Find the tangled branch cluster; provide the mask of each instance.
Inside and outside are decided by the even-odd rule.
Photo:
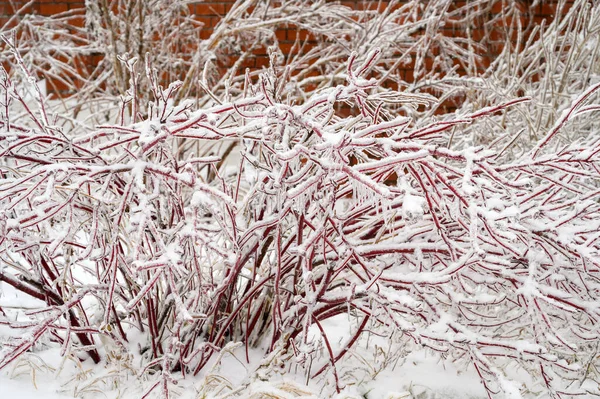
[[[408,348],[426,348],[461,367],[474,367],[490,397],[503,394],[514,399],[525,393],[553,397],[599,394],[597,386],[600,249],[600,141],[594,120],[600,86],[596,75],[589,75],[590,83],[567,101],[554,102],[558,118],[538,108],[545,78],[528,84],[528,98],[495,93],[505,101],[477,108],[468,102],[454,114],[432,116],[440,101],[427,92],[385,88],[386,49],[351,53],[343,69],[321,77],[331,84],[317,87],[302,100],[289,96],[290,69],[273,64],[257,78],[242,75],[236,95],[212,93],[201,103],[177,99],[187,83],[178,81],[164,89],[151,57],[123,59],[120,67],[130,76],[129,99],[124,100],[114,123],[95,125],[84,132],[64,129],[52,115],[30,69],[12,41],[5,38],[32,96],[28,97],[5,70],[0,80],[0,282],[47,303],[47,307],[30,313],[30,321],[12,320],[0,307],[0,323],[28,333],[1,344],[0,368],[5,367],[46,337],[62,345],[63,354],[86,354],[96,363],[109,351],[100,342],[110,341],[121,355],[136,351],[129,342],[134,330],[144,337],[140,353],[144,373],[159,373],[155,384],[167,397],[174,373],[199,374],[229,342],[242,342],[246,349],[262,344],[268,353],[284,353],[312,377],[326,376],[338,392],[353,380],[337,367],[369,333],[386,337],[396,352]],[[323,324],[341,315],[349,317],[352,333],[340,348],[333,344]],[[529,143],[510,147],[536,114],[545,120]],[[500,138],[484,146],[472,145],[477,131],[486,130]],[[507,375],[515,365],[529,378],[526,386]],[[140,80],[149,87],[150,101],[136,97]],[[439,78],[439,88],[449,88],[447,78]]]

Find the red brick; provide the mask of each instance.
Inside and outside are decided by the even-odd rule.
[[[80,5],[81,7],[85,7],[85,0],[36,0],[35,3],[45,4],[43,3],[51,4],[64,3],[70,5],[72,9],[74,7],[72,6]]]
[[[310,40],[314,41],[315,39],[313,35],[308,31],[304,29],[295,29],[292,27],[287,30],[287,40],[293,40],[291,41],[298,39],[303,41],[306,40]]]
[[[18,1],[11,3],[6,0],[2,0],[0,6],[0,14],[6,15],[10,17],[10,16],[14,15],[14,12],[20,9],[28,3],[24,1]],[[22,13],[29,13],[34,10],[38,10],[39,6],[38,4],[34,3],[22,11]],[[14,9],[12,8],[14,4]]]
[[[40,5],[40,13],[43,15],[50,16],[61,13],[67,11],[68,11],[68,4],[66,3],[45,3]]]
[[[255,57],[251,56],[250,57],[246,57],[242,62],[240,66],[241,70],[243,70],[247,68],[253,69],[255,66]]]
[[[225,4],[221,3],[216,3],[204,2],[196,5],[195,15],[212,15],[221,16],[225,15],[226,11]]]
[[[203,28],[201,29],[208,29],[214,27],[214,26],[218,20],[216,17],[202,15],[200,16],[195,16],[194,19],[195,20],[202,23],[203,24]],[[213,24],[213,17],[215,21]]]
[[[208,39],[212,34],[213,33],[213,29],[202,29],[200,32],[200,38],[204,40]]]
[[[69,20],[70,25],[74,26],[75,27],[83,27],[85,24],[85,16],[81,15],[76,15]]]
[[[538,7],[535,11],[535,15],[538,16],[548,17],[552,17],[555,15],[556,11],[556,4],[550,4],[542,2],[541,2]]]
[[[278,41],[285,41],[287,37],[287,29],[283,28],[280,28],[276,30],[275,34]]]
[[[494,3],[490,12],[493,16],[494,14],[496,15],[501,14],[503,10],[505,7],[505,3],[503,2],[497,2],[495,3]]]
[[[269,65],[269,57],[265,56],[258,56],[256,57],[255,58],[255,67],[260,69],[264,67],[268,67]]]

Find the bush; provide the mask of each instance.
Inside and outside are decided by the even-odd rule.
[[[281,65],[274,54],[270,65],[258,77],[223,75],[236,85],[211,86],[203,79],[204,94],[190,100],[189,82],[160,86],[164,63],[153,56],[123,58],[116,64],[130,77],[127,89],[106,92],[116,96],[126,91],[119,108],[106,111],[111,123],[86,122],[85,113],[96,113],[96,103],[78,108],[78,121],[68,117],[70,102],[56,117],[48,110],[56,106],[42,94],[28,60],[21,56],[14,39],[4,38],[15,66],[1,80],[0,191],[0,281],[49,305],[30,314],[31,321],[0,321],[27,334],[5,342],[0,355],[0,369],[26,353],[45,335],[61,345],[63,355],[86,353],[95,362],[136,352],[129,338],[136,330],[142,334],[142,374],[158,374],[155,385],[167,397],[176,372],[198,375],[215,355],[239,341],[246,347],[263,345],[266,354],[262,366],[268,375],[277,365],[274,353],[304,367],[309,377],[325,376],[333,381],[330,393],[356,381],[352,374],[338,372],[338,366],[367,335],[380,335],[390,342],[390,357],[425,348],[462,367],[475,369],[490,397],[597,395],[598,290],[599,166],[600,141],[594,116],[600,85],[596,71],[580,67],[597,65],[597,52],[590,47],[600,14],[585,2],[579,2],[542,32],[534,28],[527,46],[507,47],[485,73],[473,78],[422,72],[423,82],[439,91],[414,84],[393,88],[388,79],[398,66],[387,57],[397,51],[383,34],[365,35],[381,46],[369,52],[366,45],[349,55],[341,70],[341,55],[319,65],[313,86],[298,83],[299,59]],[[324,323],[342,314],[349,318],[352,332],[339,350],[334,347]],[[545,62],[513,65],[515,55],[534,57],[551,36],[568,44],[550,49]],[[413,7],[363,15],[379,22],[382,33]],[[437,18],[419,20],[427,27],[452,15],[435,8],[424,10]],[[525,387],[507,373],[516,366],[530,379]],[[457,101],[457,112],[443,114],[441,104],[448,97]],[[330,43],[320,42],[315,48],[325,51]],[[471,52],[460,59],[467,62],[475,58]],[[355,24],[340,17],[340,26]]]

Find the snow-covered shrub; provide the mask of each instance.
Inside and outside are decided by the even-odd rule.
[[[328,378],[331,394],[357,382],[357,373],[340,372],[344,361],[366,337],[376,336],[388,343],[389,364],[408,351],[428,350],[461,367],[475,369],[490,397],[557,397],[599,394],[596,355],[599,316],[600,138],[595,120],[600,82],[594,69],[586,82],[565,80],[565,98],[554,99],[550,74],[523,77],[523,93],[507,91],[484,101],[484,95],[514,72],[501,60],[478,78],[439,77],[439,98],[414,86],[397,91],[384,85],[395,64],[387,58],[390,35],[369,33],[373,41],[349,54],[341,69],[341,53],[325,63],[310,89],[298,89],[300,80],[276,60],[258,76],[243,75],[205,97],[187,100],[185,80],[162,88],[154,56],[122,58],[121,69],[131,77],[119,113],[109,112],[110,123],[91,125],[77,120],[68,128],[53,114],[27,63],[9,37],[5,40],[20,71],[2,72],[0,86],[0,282],[47,303],[47,308],[28,313],[30,320],[11,320],[0,308],[0,323],[27,333],[1,343],[0,369],[46,339],[61,345],[63,356],[88,356],[95,363],[134,355],[141,363],[140,376],[157,375],[151,388],[167,396],[176,375],[200,374],[220,352],[241,343],[247,349],[260,346],[266,355],[255,378],[269,378],[284,361],[302,367],[309,378]],[[565,49],[598,29],[598,9],[575,1],[575,11],[562,17],[551,34],[566,41]],[[470,93],[455,113],[436,115],[433,111],[457,89]],[[351,331],[341,346],[330,338],[327,322],[345,316]],[[581,63],[593,68],[596,52],[585,50],[590,37],[580,49]],[[525,128],[536,132],[530,141],[512,146]],[[548,37],[534,30],[532,40],[540,47]],[[502,55],[504,61],[528,50],[532,45]],[[562,68],[565,53],[557,52],[555,68]],[[141,86],[148,87],[149,99],[137,96]],[[532,126],[532,118],[540,115],[549,121]],[[495,142],[478,145],[478,139],[497,136]],[[561,28],[576,21],[581,31]],[[381,17],[381,30],[385,32],[387,17]]]

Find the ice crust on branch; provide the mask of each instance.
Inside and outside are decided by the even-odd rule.
[[[431,1],[427,8],[412,2],[380,13],[361,13],[323,2],[322,8],[306,6],[305,2],[289,2],[312,23],[294,17],[292,11],[278,7],[258,9],[263,17],[242,0],[222,21],[209,41],[200,43],[197,58],[214,49],[217,60],[205,60],[204,76],[190,67],[184,81],[161,87],[166,60],[150,55],[137,62],[123,55],[106,76],[105,93],[121,100],[101,124],[96,102],[78,109],[74,115],[64,109],[55,119],[30,69],[40,67],[19,53],[17,43],[5,38],[20,70],[0,71],[0,283],[44,302],[48,307],[28,315],[27,327],[0,312],[0,323],[28,331],[19,339],[2,342],[0,369],[51,337],[63,347],[63,352],[105,361],[108,340],[118,351],[141,358],[141,374],[158,378],[151,388],[167,397],[178,374],[199,374],[225,353],[233,353],[241,343],[247,358],[251,346],[266,349],[260,372],[264,376],[275,374],[276,358],[283,357],[303,367],[308,377],[330,379],[330,396],[357,382],[358,374],[347,372],[345,362],[367,337],[376,336],[389,344],[389,359],[425,349],[462,368],[475,370],[490,398],[598,396],[596,350],[599,334],[600,137],[594,116],[599,109],[597,73],[577,70],[585,82],[570,77],[566,58],[582,66],[598,65],[587,32],[599,24],[598,9],[581,1],[539,33],[536,29],[517,37],[530,40],[529,46],[512,47],[508,38],[504,51],[485,72],[461,78],[451,67],[429,71],[423,65],[429,40],[449,44],[450,38],[424,35],[411,51],[421,80],[406,84],[396,73],[398,55],[389,38],[415,38],[400,29],[410,10],[424,14],[406,22],[407,29],[431,29],[465,11],[448,10],[448,2]],[[270,28],[284,21],[306,28],[352,50],[342,61],[331,54],[324,41],[282,64],[273,62],[259,74],[238,74],[232,69],[215,82],[209,62],[218,62],[227,35],[247,31],[264,45]],[[548,65],[533,69],[514,61],[517,54],[535,63],[546,39],[560,36],[571,45],[549,53]],[[341,344],[332,340],[326,324],[345,316],[351,331]],[[348,42],[349,26],[362,23],[366,28],[364,43]],[[464,64],[476,56],[472,48],[450,47]],[[561,95],[552,95],[548,85],[562,72]],[[443,101],[452,96],[458,109],[441,113]],[[106,21],[90,19],[87,23],[106,30]],[[526,377],[527,385],[510,370],[518,366]],[[204,94],[195,93],[190,82],[198,80]],[[339,29],[327,30],[327,22],[339,21]],[[139,349],[132,345],[132,337],[142,335]],[[518,83],[509,71],[517,70],[523,78]],[[89,113],[89,120],[77,117],[77,112]],[[301,66],[312,60],[305,76]],[[516,2],[506,9],[518,13]],[[335,9],[349,18],[334,17]],[[39,96],[26,98],[25,89]]]

